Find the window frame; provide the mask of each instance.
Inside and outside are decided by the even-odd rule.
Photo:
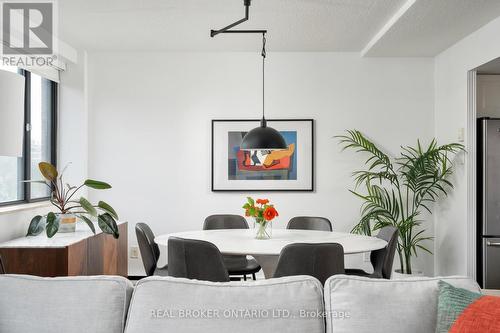
[[[31,180],[31,93],[31,72],[20,68],[17,72],[25,77],[24,115],[24,124],[23,153],[22,160],[23,180]],[[57,137],[58,103],[58,83],[50,80],[50,94],[52,102],[50,109],[51,124],[50,129],[50,147],[51,159],[50,163],[57,167]],[[51,197],[31,198],[31,183],[25,181],[22,186],[23,188],[23,198],[19,200],[0,202],[0,207],[11,206],[30,203],[46,201]]]

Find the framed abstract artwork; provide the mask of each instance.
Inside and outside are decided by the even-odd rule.
[[[241,141],[247,132],[260,125],[260,120],[212,120],[212,191],[314,191],[314,121],[310,119],[285,120],[267,120],[268,126],[277,129],[285,140],[287,145],[287,149],[281,150],[240,150]]]

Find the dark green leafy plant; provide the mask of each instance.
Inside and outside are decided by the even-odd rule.
[[[440,196],[446,196],[453,185],[449,180],[454,168],[451,157],[464,150],[463,144],[454,143],[438,146],[436,140],[432,140],[427,147],[423,147],[418,140],[416,147],[404,146],[398,158],[392,158],[380,149],[360,132],[356,130],[349,130],[346,135],[337,137],[344,149],[351,149],[368,155],[365,165],[367,169],[354,172],[355,189],[349,191],[363,200],[360,220],[351,231],[355,233],[371,235],[372,231],[388,225],[395,226],[399,232],[399,238],[397,248],[399,256],[401,273],[412,274],[411,255],[417,255],[417,249],[432,253],[422,243],[433,238],[425,236],[425,229],[419,228],[423,221],[418,218],[424,209],[432,214],[433,205]],[[366,190],[363,194],[358,189],[362,187]]]
[[[32,219],[27,232],[27,236],[40,234],[45,227],[46,233],[49,238],[54,236],[57,232],[59,228],[59,221],[56,214],[73,214],[88,225],[95,235],[95,228],[91,218],[96,218],[100,228],[104,233],[111,234],[116,238],[120,237],[117,224],[118,216],[115,210],[107,203],[103,201],[99,201],[96,205],[91,204],[86,198],[81,197],[77,200],[73,198],[79,190],[83,187],[100,190],[110,189],[112,186],[104,182],[88,179],[82,184],[78,186],[63,185],[63,177],[64,169],[60,174],[52,164],[43,161],[39,165],[39,169],[45,180],[27,181],[33,183],[39,183],[47,186],[51,189],[50,202],[58,209],[58,213],[51,212],[44,216],[37,215]]]

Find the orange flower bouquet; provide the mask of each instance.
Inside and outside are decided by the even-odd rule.
[[[249,217],[253,217],[255,219],[256,237],[258,239],[270,239],[272,235],[272,226],[271,222],[275,217],[279,216],[278,212],[274,207],[274,205],[270,204],[268,199],[259,199],[255,200],[251,197],[247,197],[247,201],[242,208],[245,209],[245,216]]]

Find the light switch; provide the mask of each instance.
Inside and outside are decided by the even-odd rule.
[[[458,133],[458,141],[460,142],[464,142],[465,140],[465,129],[463,128],[459,128]]]

